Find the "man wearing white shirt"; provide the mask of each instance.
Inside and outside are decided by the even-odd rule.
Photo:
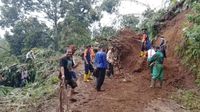
[[[35,59],[35,57],[33,51],[34,50],[30,50],[26,55],[26,62],[30,61],[31,60]]]
[[[108,73],[107,74],[109,78],[111,75],[114,75],[113,65],[114,61],[114,56],[113,52],[115,52],[112,50],[115,50],[111,47],[110,46],[108,53],[107,54],[107,58],[106,56],[108,63]]]
[[[151,49],[148,50],[148,56],[147,60],[150,59],[154,54],[155,56],[156,51],[155,53],[155,49],[152,45]],[[152,73],[153,68],[153,64],[155,63],[148,63],[148,64],[150,68],[150,72]]]
[[[156,53],[154,47],[150,47],[152,48],[148,50],[148,58],[150,58]]]

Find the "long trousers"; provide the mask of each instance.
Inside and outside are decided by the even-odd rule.
[[[97,75],[98,73],[97,78],[96,82],[97,81],[96,83],[96,87],[97,91],[101,90],[101,85],[102,87],[105,77],[106,69],[104,68],[97,68]]]
[[[109,63],[107,75],[109,77],[112,75],[114,75],[114,71],[113,66],[111,63]]]

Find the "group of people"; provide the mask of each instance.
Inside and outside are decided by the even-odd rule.
[[[101,87],[103,84],[105,77],[106,73],[108,76],[109,77],[114,74],[113,67],[113,56],[114,58],[113,52],[113,48],[109,48],[108,53],[107,50],[104,46],[100,45],[98,49],[94,49],[90,46],[92,45],[88,45],[84,51],[82,59],[83,59],[84,65],[84,70],[85,72],[83,76],[83,80],[84,82],[88,82],[93,79],[96,78],[96,91],[102,91]],[[78,79],[74,70],[81,62],[75,63],[74,56],[76,49],[74,45],[71,45],[67,47],[65,51],[65,55],[60,59],[60,73],[59,78],[64,80],[66,88],[68,84],[71,87],[70,96],[72,96],[74,92],[74,90],[77,86],[76,80]]]
[[[82,55],[82,59],[84,64],[84,68],[83,81],[85,82],[89,82],[95,78],[96,80],[96,91],[102,91],[101,87],[103,84],[106,75],[106,73],[108,77],[114,75],[113,65],[114,61],[114,49],[110,46],[108,50],[102,45],[97,49],[93,49],[89,44],[84,51]],[[160,87],[162,87],[163,77],[163,63],[164,59],[166,56],[165,50],[166,46],[166,43],[163,36],[159,36],[160,41],[160,45],[158,46],[152,46],[152,43],[151,43],[147,34],[145,30],[144,31],[142,38],[142,45],[140,57],[147,57],[147,61],[150,68],[152,78],[151,79],[151,83],[150,87],[155,87],[155,84],[156,80],[160,80]],[[74,58],[74,54],[77,48],[73,45],[69,45],[65,51],[65,55],[60,59],[60,78],[65,80],[65,85],[67,88],[67,85],[71,86],[71,96],[74,92],[74,88],[78,87],[76,82],[77,78],[76,74],[73,70],[82,62],[75,63]]]
[[[164,58],[166,58],[166,39],[165,41],[164,36],[160,35],[157,36],[156,40],[159,40],[159,45],[156,46],[155,43],[151,42],[150,41],[147,33],[145,29],[143,30],[142,43],[141,52],[140,56],[143,57],[147,57],[148,67],[149,65],[151,76],[151,82],[150,87],[153,88],[154,88],[156,84],[156,80],[160,81],[159,82],[159,87],[162,88],[163,82],[164,70],[163,61],[164,63]]]

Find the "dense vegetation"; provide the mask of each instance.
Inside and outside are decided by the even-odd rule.
[[[58,51],[62,52],[65,47],[70,44],[74,44],[80,47],[84,45],[90,44],[93,40],[91,38],[91,32],[89,28],[92,23],[100,20],[101,16],[101,11],[108,11],[108,13],[112,13],[113,11],[109,9],[111,5],[113,8],[117,7],[118,2],[116,0],[114,5],[112,1],[105,1],[99,6],[93,7],[96,2],[89,0],[72,1],[64,0],[48,0],[50,1],[32,0],[27,1],[25,0],[2,0],[3,6],[1,6],[1,17],[0,24],[2,28],[11,28],[11,32],[6,32],[3,39],[0,40],[1,44],[0,53],[1,51],[0,57],[2,57],[0,60],[1,69],[1,73],[7,81],[2,84],[13,86],[19,85],[13,79],[19,76],[22,65],[29,66],[25,61],[25,57],[26,53],[32,49],[46,49],[47,51],[51,51],[54,55],[59,54],[54,51]],[[112,30],[105,28],[107,27],[102,27],[103,30],[100,32],[101,36],[110,36],[117,32],[114,28],[112,34],[109,32]],[[36,17],[33,17],[30,15],[35,13],[41,15],[46,22],[43,21]],[[36,55],[36,59],[40,58],[37,55],[41,55],[37,51],[33,51]],[[37,75],[38,71],[35,71]],[[33,67],[37,65],[32,65]],[[46,52],[47,54],[50,52]]]
[[[196,81],[199,86],[200,84],[200,65],[199,61],[200,57],[200,18],[199,20],[200,12],[200,3],[194,3],[193,5],[192,12],[189,16],[188,14],[188,23],[186,28],[184,28],[185,39],[181,47],[178,49],[180,57],[182,57],[183,63],[190,68],[190,70],[194,72],[195,75],[196,73]],[[193,63],[192,67],[191,64],[191,63]]]

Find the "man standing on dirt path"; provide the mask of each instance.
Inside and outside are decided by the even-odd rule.
[[[113,47],[109,47],[109,49],[107,55],[108,66],[108,70],[107,74],[109,78],[112,74],[113,77],[114,73],[113,65],[114,61],[114,56],[113,51],[114,53],[114,48]]]
[[[97,91],[101,91],[101,87],[103,84],[105,77],[107,66],[106,54],[105,50],[107,49],[103,48],[103,46],[101,46],[100,45],[99,50],[96,54],[95,59],[95,64],[94,62],[97,72],[96,71],[97,75],[96,84],[96,89]]]
[[[91,45],[88,45],[84,52],[84,58],[83,56],[84,60],[84,63],[85,67],[84,65],[85,71],[84,78],[84,82],[89,82],[89,79],[91,79],[91,74],[93,73],[94,69],[92,63],[93,65],[93,61],[95,56],[93,49],[92,50]]]
[[[142,39],[142,43],[141,50],[140,57],[146,57],[147,55],[147,51],[151,48],[151,44],[147,33],[147,29],[142,29],[143,31]]]
[[[164,73],[164,69],[163,71],[164,67],[163,66],[164,56],[161,51],[160,48],[161,47],[156,47],[156,54],[152,56],[152,57],[148,59],[148,62],[151,63],[149,64],[154,63],[153,66],[152,76],[151,83],[150,87],[153,88],[155,87],[156,80],[159,80],[160,82],[160,83],[159,87],[162,88],[163,79]]]
[[[75,68],[79,65],[74,66],[74,64],[72,58],[72,51],[71,49],[67,49],[66,53],[65,54],[60,60],[60,65],[61,69],[60,73],[63,80],[65,80],[65,85],[67,89],[67,85],[71,86],[70,97],[74,94],[74,90],[77,86],[77,84],[72,78],[72,76],[74,72],[73,73],[73,68]]]
[[[72,59],[75,67],[76,67],[82,62],[78,61],[80,62],[76,62],[74,55],[77,49],[75,45],[71,44],[73,45],[68,45],[70,46],[66,49],[71,49],[72,53]],[[73,69],[72,78],[73,79],[75,80],[73,81],[77,81],[77,75],[76,77],[77,72],[76,74],[75,69]]]

